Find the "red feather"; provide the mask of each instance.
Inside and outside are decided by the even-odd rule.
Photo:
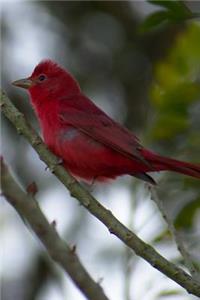
[[[45,141],[52,151],[63,159],[64,165],[72,174],[86,180],[95,180],[99,181],[108,179],[112,179],[122,175],[127,174],[140,178],[151,183],[156,183],[147,173],[156,171],[167,170],[173,171],[200,178],[200,165],[183,162],[161,156],[143,148],[135,135],[123,126],[113,120],[92,102],[92,101],[82,94],[78,84],[72,76],[62,68],[52,61],[47,60],[40,63],[29,78],[32,84],[29,90],[31,96],[31,100],[37,114],[41,126]],[[40,79],[43,74],[43,80]]]

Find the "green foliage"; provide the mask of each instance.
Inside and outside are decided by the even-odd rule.
[[[149,30],[157,28],[157,26],[164,25],[167,23],[168,23],[168,11],[162,10],[155,12],[149,15],[141,25],[139,28],[139,31],[143,33]]]
[[[194,200],[195,201],[190,202],[186,205],[184,207],[177,216],[176,218],[175,225],[178,228],[184,228],[184,227],[188,228],[192,228],[193,224],[193,221],[194,217],[198,210],[200,210],[200,197]]]
[[[149,0],[148,2],[154,5],[156,5],[162,7],[162,9],[153,13],[148,16],[142,24],[139,31],[143,32],[154,29],[157,29],[160,25],[164,25],[172,23],[176,23],[180,22],[199,16],[199,14],[195,13],[194,15],[184,3],[183,1],[165,0]]]
[[[155,67],[155,81],[152,86],[150,93],[150,98],[155,114],[155,119],[152,126],[151,135],[153,142],[160,146],[162,154],[170,155],[187,161],[199,162],[200,136],[200,122],[198,116],[198,112],[194,108],[200,104],[200,38],[200,23],[190,23],[184,32],[179,35],[174,46],[171,50],[167,58],[159,63]],[[197,212],[200,208],[200,186],[199,181],[189,177],[182,177],[170,174],[168,181],[169,187],[167,191],[161,191],[162,195],[162,199],[169,200],[180,201],[179,211],[176,213],[175,224],[178,228],[193,229],[194,221]],[[180,189],[180,199],[177,193],[174,199],[173,198],[173,191],[176,191],[179,183]],[[187,198],[187,192],[189,196],[188,202],[180,200]],[[190,195],[191,191],[193,191],[193,196]]]
[[[200,85],[199,81],[200,75],[200,40],[196,38],[200,35],[200,25],[195,23],[190,25],[184,33],[178,37],[175,47],[172,50],[169,56],[165,61],[158,64],[155,69],[155,75],[156,81],[151,90],[151,101],[157,113],[157,117],[152,132],[153,140],[163,140],[176,138],[180,134],[185,134],[191,127],[190,105],[192,105],[200,99]]]
[[[172,11],[178,15],[179,14],[185,15],[187,14],[191,14],[190,10],[188,8],[184,3],[183,1],[167,0],[148,0],[148,2],[154,5],[156,5],[166,9],[170,11]]]

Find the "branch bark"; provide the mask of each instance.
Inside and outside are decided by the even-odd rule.
[[[58,164],[59,159],[47,149],[47,147],[33,129],[26,121],[22,113],[19,112],[6,95],[2,91],[1,98],[1,104],[2,110],[5,115],[16,128],[18,132],[24,136],[36,151],[39,155],[41,160],[45,162],[51,171],[66,187],[70,192],[71,196],[75,197],[87,210],[104,224],[112,234],[116,236],[139,256],[143,258],[155,268],[177,283],[190,293],[199,297],[200,297],[200,284],[187,273],[160,255],[154,248],[143,241],[116,219],[112,213],[101,205],[98,201],[73,178],[62,166]]]
[[[88,299],[93,300],[108,300],[103,291],[100,285],[94,281],[82,265],[78,257],[75,252],[75,248],[70,248],[59,236],[57,232],[54,224],[49,224],[46,218],[40,209],[38,204],[30,193],[25,193],[14,179],[5,163],[4,163],[2,158],[1,161],[1,173],[2,191],[7,200],[16,210],[20,216],[24,217],[32,229],[43,244],[46,248],[50,257],[62,267],[70,277],[75,284]]]

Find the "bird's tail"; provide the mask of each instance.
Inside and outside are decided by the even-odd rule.
[[[144,153],[144,158],[152,165],[156,172],[157,171],[168,170],[194,177],[200,179],[200,164],[195,164],[181,161],[165,157],[159,155],[147,150],[145,150]]]

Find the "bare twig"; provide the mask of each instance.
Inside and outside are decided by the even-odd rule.
[[[77,199],[89,212],[100,220],[108,229],[111,233],[115,235],[124,243],[133,250],[136,254],[144,259],[148,262],[155,268],[167,276],[180,285],[190,293],[200,297],[200,283],[195,280],[187,273],[163,257],[152,247],[143,241],[116,219],[112,213],[104,207],[68,173],[62,166],[58,164],[59,159],[48,150],[47,147],[33,129],[27,122],[24,117],[15,107],[3,92],[1,95],[1,102],[2,110],[5,115],[22,135],[25,137],[37,152],[42,160],[46,163],[49,168],[56,176],[68,189],[71,195]]]
[[[38,204],[30,193],[25,193],[14,179],[9,170],[1,158],[2,187],[2,191],[7,200],[16,210],[20,215],[24,217],[42,243],[43,243],[47,250],[50,257],[60,265],[66,272],[70,277],[75,284],[88,299],[95,300],[108,300],[103,291],[100,285],[92,279],[81,263],[75,252],[74,248],[70,248],[59,236],[54,225],[53,224],[49,224],[46,218],[40,209]]]
[[[182,256],[184,261],[185,266],[187,267],[191,274],[194,279],[199,280],[199,274],[196,269],[193,263],[192,258],[190,254],[187,250],[185,246],[184,242],[180,234],[176,229],[171,218],[170,217],[168,213],[164,207],[163,203],[159,198],[156,192],[155,188],[150,188],[151,194],[152,195],[151,199],[155,202],[168,226],[170,233],[171,231],[172,237],[173,237],[178,249]]]

